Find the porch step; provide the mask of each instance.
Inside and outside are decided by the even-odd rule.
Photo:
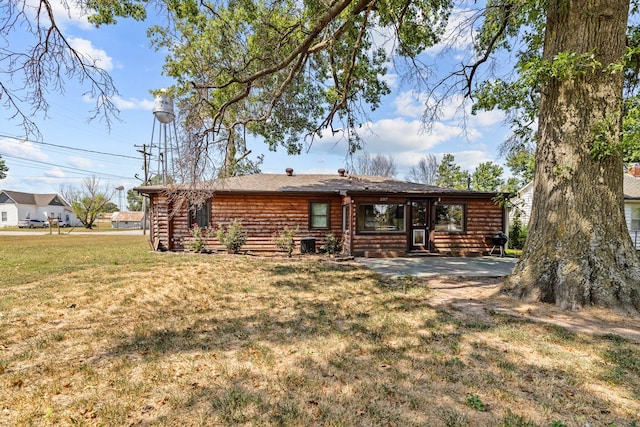
[[[418,250],[414,250],[407,253],[407,256],[412,257],[440,257],[444,255],[440,253],[438,253]]]

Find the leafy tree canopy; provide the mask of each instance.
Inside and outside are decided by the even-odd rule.
[[[605,155],[622,153],[626,164],[640,162],[640,109],[638,96],[640,64],[640,26],[630,25],[627,31],[627,47],[625,56],[619,64],[601,64],[592,52],[579,54],[568,51],[557,54],[552,61],[543,58],[543,37],[546,24],[544,2],[525,1],[515,4],[502,0],[488,0],[487,5],[487,17],[481,29],[481,34],[495,36],[493,46],[515,54],[515,73],[508,73],[497,78],[480,82],[468,92],[474,99],[473,111],[499,109],[507,112],[513,133],[511,138],[503,143],[501,151],[513,173],[519,177],[521,185],[533,180],[534,161],[541,87],[552,79],[570,79],[580,77],[597,70],[613,73],[623,71],[625,79],[624,94],[623,142],[607,148]],[[633,15],[638,11],[638,1],[631,1]]]
[[[454,2],[449,0],[342,0],[331,3],[316,1],[307,2],[250,0],[207,2],[191,0],[165,1],[172,21],[171,25],[153,27],[149,32],[155,47],[169,51],[163,72],[177,80],[171,91],[185,112],[185,120],[200,134],[214,134],[209,143],[227,133],[227,138],[246,132],[262,136],[272,149],[283,145],[289,153],[300,153],[305,142],[321,136],[326,128],[333,134],[340,132],[348,142],[350,151],[354,152],[362,146],[356,130],[367,120],[368,112],[379,107],[381,98],[390,91],[384,76],[397,54],[414,61],[420,53],[440,40]],[[118,1],[94,0],[97,12],[91,19],[97,24],[112,23],[119,16],[142,17],[143,0]]]
[[[131,212],[137,212],[142,211],[143,200],[141,195],[132,189],[128,189],[126,197],[127,197],[127,210]]]
[[[469,185],[469,181],[470,177],[468,171],[463,171],[460,166],[454,163],[455,159],[454,155],[450,154],[445,154],[438,167],[438,177],[436,180],[436,185],[447,188],[467,189]]]
[[[60,189],[60,194],[71,206],[76,217],[81,221],[85,228],[90,229],[92,228],[100,213],[107,212],[110,207],[115,208],[114,212],[118,210],[117,205],[109,201],[114,195],[115,190],[109,188],[109,186],[101,184],[100,180],[94,177],[90,177],[83,180],[80,186],[65,186]]]
[[[109,201],[110,202],[105,203],[101,210],[101,214],[102,212],[107,213],[111,213],[118,212],[119,210],[119,208],[117,204],[113,202]]]
[[[504,181],[502,178],[503,168],[499,165],[489,161],[490,162],[484,162],[479,165],[471,175],[471,189],[475,191],[490,192],[499,191],[504,185]]]

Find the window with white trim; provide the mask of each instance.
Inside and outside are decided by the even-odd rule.
[[[328,202],[309,202],[309,229],[325,229],[329,228],[329,218],[330,208]]]

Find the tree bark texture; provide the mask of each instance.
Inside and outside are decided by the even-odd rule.
[[[640,262],[627,230],[624,214],[622,154],[617,149],[603,156],[593,152],[594,143],[613,148],[621,141],[621,111],[623,72],[611,72],[608,65],[622,62],[630,0],[549,0],[543,58],[552,62],[559,54],[570,52],[578,55],[592,53],[601,65],[581,72],[579,67],[572,76],[551,76],[542,87],[532,213],[528,230],[528,237],[522,256],[504,287],[511,293],[526,300],[549,302],[573,310],[592,305],[640,310]]]

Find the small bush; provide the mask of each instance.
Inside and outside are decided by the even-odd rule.
[[[320,249],[324,252],[331,255],[340,253],[342,252],[343,240],[336,238],[332,233],[326,234],[324,246],[323,244]]]
[[[471,408],[472,409],[483,412],[487,410],[487,406],[481,400],[478,395],[468,395],[466,401],[467,406]]]
[[[207,241],[212,234],[212,230],[205,228],[200,227],[197,223],[194,223],[189,231],[189,234],[192,239],[189,245],[190,250],[194,251],[199,253],[204,251],[206,247]]]
[[[235,220],[225,229],[221,224],[215,234],[217,239],[223,244],[230,253],[237,254],[242,246],[246,244],[247,240],[247,237],[240,222]]]
[[[509,228],[509,248],[514,249],[523,249],[527,236],[527,228],[522,224],[521,215],[521,211],[517,209],[514,214],[513,220]]]
[[[289,257],[291,257],[296,245],[293,237],[299,232],[298,228],[292,229],[285,227],[283,230],[275,232],[273,235],[273,242],[278,249],[278,250],[286,252]]]

